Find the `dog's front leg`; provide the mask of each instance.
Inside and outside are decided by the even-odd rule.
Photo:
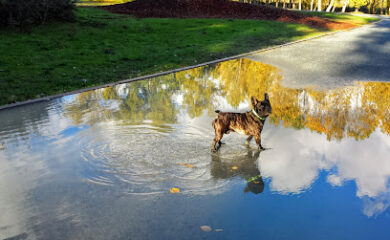
[[[221,141],[220,141],[222,138],[223,134],[217,133],[216,131],[216,135],[213,141],[213,143],[211,149],[212,151],[216,151],[220,148],[218,147],[221,147]],[[218,142],[218,146],[216,149],[216,145]]]
[[[264,149],[261,144],[261,139],[260,135],[261,134],[257,135],[256,134],[255,139],[259,149],[261,150],[265,150]]]

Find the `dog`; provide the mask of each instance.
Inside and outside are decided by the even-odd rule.
[[[221,145],[221,140],[224,134],[228,134],[231,132],[236,132],[244,134],[249,136],[246,141],[247,146],[254,136],[259,150],[264,150],[261,144],[261,140],[260,135],[264,125],[266,118],[272,113],[272,109],[268,94],[265,92],[263,101],[258,101],[255,97],[251,97],[252,110],[244,113],[223,112],[218,110],[214,111],[219,115],[211,122],[215,132],[215,137],[212,144],[211,150],[214,151],[218,150]],[[218,149],[215,147],[218,142]]]

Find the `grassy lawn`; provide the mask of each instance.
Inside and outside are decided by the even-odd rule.
[[[36,27],[27,33],[14,30],[0,30],[0,105],[69,91],[157,72],[195,64],[236,54],[242,53],[272,45],[304,38],[321,33],[320,30],[301,25],[267,21],[210,19],[136,19],[128,16],[112,14],[98,9],[90,8],[78,8],[76,12],[77,20],[71,23],[53,23]]]
[[[329,19],[333,21],[340,22],[348,22],[357,25],[362,25],[373,22],[378,21],[378,18],[372,17],[367,17],[354,15],[337,13],[317,12],[308,12],[304,11],[306,12],[301,12],[308,15],[316,16]]]

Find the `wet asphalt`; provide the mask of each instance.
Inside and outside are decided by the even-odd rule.
[[[381,21],[350,30],[328,35],[323,37],[294,44],[261,53],[255,54],[247,58],[276,66],[282,70],[283,78],[283,85],[291,87],[316,86],[323,88],[330,88],[341,86],[349,85],[354,81],[390,81],[390,18],[383,18]]]

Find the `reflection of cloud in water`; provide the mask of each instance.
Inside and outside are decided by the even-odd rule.
[[[390,145],[389,138],[378,129],[372,134],[370,138],[363,141],[356,141],[352,139],[344,139],[340,141],[327,141],[325,136],[316,134],[306,130],[280,129],[268,125],[268,129],[265,133],[266,140],[265,144],[273,149],[263,152],[261,157],[260,169],[264,177],[271,178],[270,186],[272,190],[285,194],[290,193],[299,193],[309,188],[318,176],[319,171],[324,170],[329,170],[335,168],[337,172],[328,175],[327,180],[332,186],[342,186],[343,182],[351,180],[355,181],[357,186],[356,196],[382,199],[388,195],[388,180],[390,176],[390,163],[387,158],[390,152]],[[365,208],[364,212],[368,215],[373,215],[375,210],[382,211],[389,206],[387,199],[379,202],[367,200],[368,205]]]
[[[354,179],[356,182],[358,190],[356,195],[360,197],[363,196],[375,197],[387,190],[387,182],[390,175],[390,163],[388,160],[390,149],[389,139],[381,131],[377,130],[371,135],[371,137],[363,142],[358,142],[348,139],[343,140],[339,143],[335,142],[328,144],[329,148],[326,157],[331,163],[338,166],[338,175],[343,181]]]
[[[380,194],[373,199],[372,198],[364,197],[363,200],[363,213],[367,216],[369,217],[376,216],[384,212],[390,205],[390,191],[389,187],[386,191]]]
[[[71,148],[63,147],[72,142],[72,136],[86,128],[86,126],[75,127],[71,125],[69,120],[63,117],[61,108],[52,103],[48,104],[39,103],[35,105],[28,105],[23,113],[18,115],[12,108],[3,120],[7,120],[7,126],[1,126],[0,133],[0,142],[7,147],[0,152],[0,239],[14,238],[17,239],[41,239],[38,234],[42,234],[36,229],[47,226],[48,222],[54,225],[55,221],[60,221],[66,217],[70,216],[71,211],[69,208],[65,209],[63,203],[56,203],[54,210],[57,212],[50,214],[50,221],[45,222],[45,218],[42,213],[48,210],[49,206],[36,204],[36,202],[42,202],[41,195],[36,194],[38,188],[42,188],[46,183],[51,181],[60,163],[69,163],[68,154],[72,151]],[[34,122],[24,115],[28,116],[34,114]],[[13,130],[8,132],[3,131],[8,128]],[[63,100],[55,100],[54,103],[59,103]],[[50,198],[44,198],[45,201]]]
[[[33,154],[26,152],[19,151],[11,152],[0,151],[0,230],[0,239],[4,239],[17,236],[23,236],[27,234],[30,220],[34,215],[33,209],[28,207],[26,201],[28,198],[28,192],[36,186],[38,178],[48,173],[45,163],[42,160],[43,156],[39,154]],[[29,239],[34,239],[30,232],[29,234]],[[26,171],[26,165],[28,165],[28,171]]]
[[[306,130],[297,131],[292,129],[283,129],[283,132],[278,129],[272,129],[270,135],[265,131],[263,136],[266,140],[264,143],[266,147],[272,147],[272,149],[264,152],[263,151],[260,166],[260,170],[263,176],[272,178],[272,181],[270,185],[271,189],[285,194],[288,193],[299,193],[309,188],[317,176],[319,170],[326,167],[326,163],[322,158],[321,151],[324,146],[323,142],[327,140],[316,134],[310,134],[310,131]],[[268,130],[275,127],[267,125]],[[308,135],[314,139],[308,140]]]

